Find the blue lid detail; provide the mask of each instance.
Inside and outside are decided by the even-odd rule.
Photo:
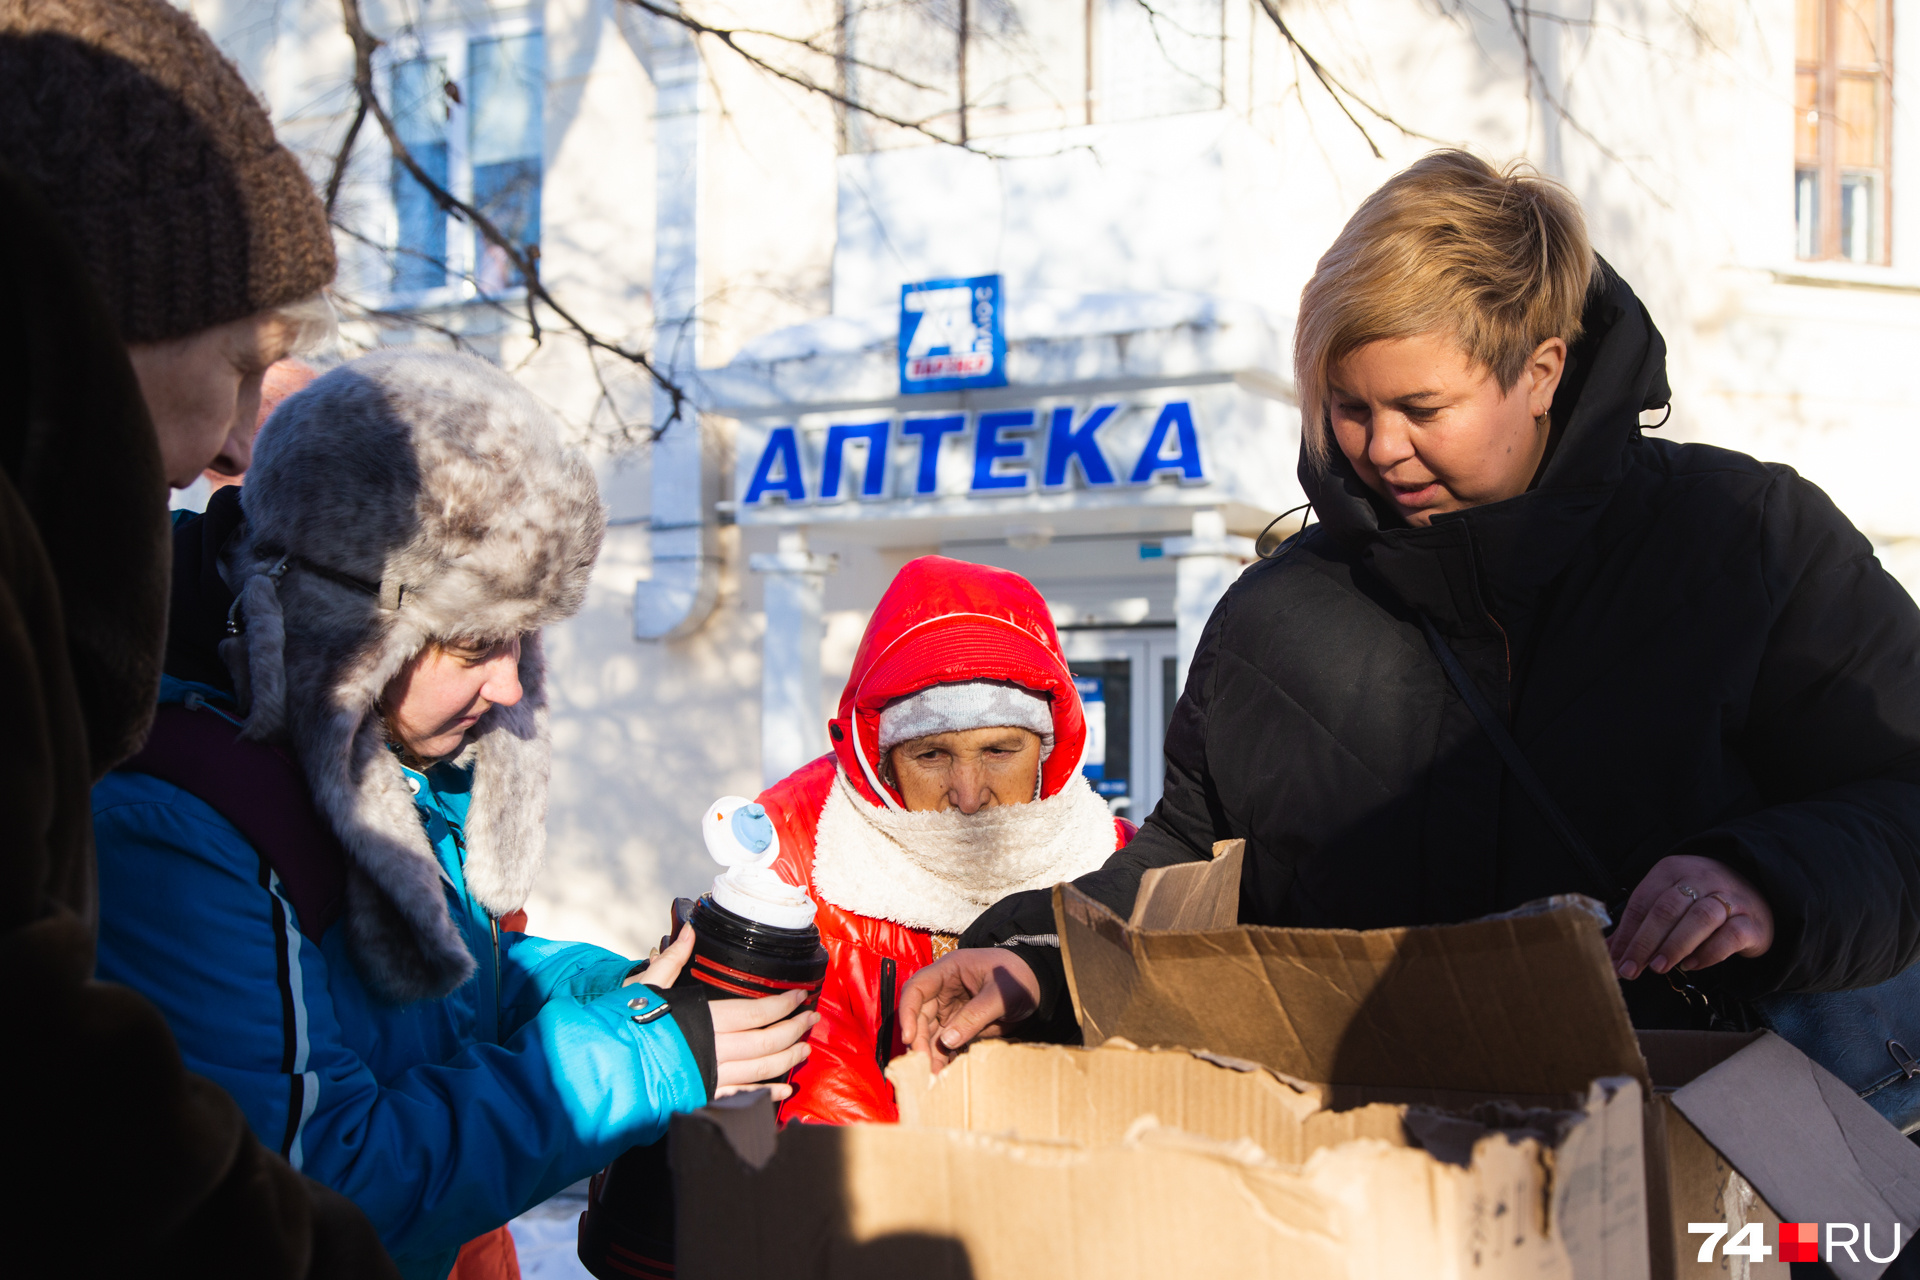
[[[762,853],[773,844],[775,836],[773,826],[763,807],[757,803],[751,803],[734,810],[731,820],[732,833],[741,846],[755,854]]]

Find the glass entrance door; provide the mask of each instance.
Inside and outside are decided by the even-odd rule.
[[[1164,770],[1163,747],[1166,728],[1178,694],[1176,641],[1173,627],[1136,627],[1120,629],[1062,629],[1061,638],[1088,717],[1088,741],[1082,767],[1095,791],[1104,796],[1115,813],[1137,823],[1143,820],[1160,798]]]

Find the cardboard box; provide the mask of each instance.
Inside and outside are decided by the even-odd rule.
[[[888,1071],[902,1104],[900,1125],[790,1126],[775,1137],[772,1107],[760,1093],[675,1119],[672,1138],[681,1277],[843,1277],[1095,1280],[1285,1276],[1308,1280],[1397,1280],[1401,1277],[1561,1278],[1644,1275],[1644,1198],[1640,1189],[1642,1092],[1630,1077],[1594,1083],[1560,1110],[1486,1106],[1470,1117],[1348,1096],[1355,1105],[1330,1111],[1327,1091],[1248,1063],[1180,1050],[1148,1051],[1115,1040],[1097,1049],[984,1042],[934,1078],[923,1058],[899,1058]]]
[[[1140,1044],[1201,1046],[1261,1063],[1289,1076],[1328,1082],[1336,1110],[1363,1096],[1452,1106],[1490,1096],[1528,1104],[1581,1089],[1598,1077],[1629,1076],[1650,1090],[1645,1118],[1651,1271],[1659,1278],[1730,1274],[1747,1259],[1696,1257],[1706,1238],[1687,1231],[1692,1222],[1761,1223],[1765,1244],[1775,1246],[1778,1221],[1874,1224],[1884,1254],[1896,1222],[1907,1239],[1920,1221],[1920,1152],[1839,1081],[1772,1034],[1634,1033],[1606,954],[1597,904],[1571,897],[1460,925],[1364,931],[1256,928],[1236,925],[1242,843],[1219,845],[1212,862],[1150,871],[1128,922],[1066,884],[1055,889],[1055,912],[1086,1043],[1118,1036]],[[1842,1280],[1873,1280],[1885,1266],[1842,1254],[1829,1263]],[[1787,1273],[1776,1255],[1749,1270],[1755,1278]]]

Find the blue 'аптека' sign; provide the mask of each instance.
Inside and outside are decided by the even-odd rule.
[[[1007,385],[1002,281],[998,274],[957,279],[902,285],[898,342],[900,392],[904,394],[963,390]]]
[[[803,454],[800,430],[792,424],[772,427],[755,463],[742,500],[750,508],[777,496],[790,503],[930,497],[945,493],[973,496],[1013,496],[1078,487],[1094,491],[1153,484],[1164,477],[1186,484],[1209,484],[1191,402],[1179,400],[1135,407],[1150,424],[1141,443],[1121,457],[1111,455],[1098,436],[1123,405],[1094,405],[1079,413],[1073,405],[892,417],[866,422],[832,423]],[[947,484],[941,484],[943,450],[951,455]],[[942,450],[950,438],[955,448]]]

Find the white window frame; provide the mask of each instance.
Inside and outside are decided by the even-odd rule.
[[[421,58],[442,60],[448,78],[460,87],[461,101],[447,103],[448,189],[463,202],[472,200],[468,60],[470,42],[544,33],[544,24],[530,14],[479,21],[451,21],[424,25],[389,39],[376,54],[374,72],[382,102],[391,106],[395,101],[392,82],[394,66]],[[386,309],[425,310],[463,305],[481,300],[475,281],[474,227],[448,214],[446,266],[450,281],[441,287],[418,290],[397,290],[391,284],[391,275],[379,286]],[[382,184],[382,241],[398,250],[400,227],[390,176]],[[516,285],[488,297],[487,303],[511,302],[525,297],[525,285]],[[543,138],[541,180],[545,185],[547,156]],[[542,90],[545,94],[551,78],[543,67]],[[390,148],[387,156],[389,176],[393,160]]]

